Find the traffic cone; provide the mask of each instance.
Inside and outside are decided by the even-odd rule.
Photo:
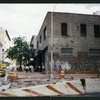
[[[65,71],[63,70],[61,70],[60,74],[60,78],[65,78]]]

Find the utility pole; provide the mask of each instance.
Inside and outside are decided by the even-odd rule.
[[[53,79],[54,78],[53,71],[53,65],[54,67],[53,62],[53,13],[56,7],[56,4],[52,12],[51,13],[51,73],[50,78]]]

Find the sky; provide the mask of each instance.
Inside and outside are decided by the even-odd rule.
[[[93,14],[93,12],[100,11],[100,4],[95,4],[97,3],[93,4],[94,3],[90,4],[80,4],[74,3],[76,4],[70,4],[66,3],[62,4],[56,3],[57,4],[52,3],[54,4],[45,4],[47,3],[43,4],[44,3],[40,4],[24,4],[20,3],[22,4],[0,4],[0,27],[1,27],[6,30],[7,30],[9,35],[11,39],[15,37],[21,36],[22,37],[26,37],[26,41],[30,42],[31,39],[33,35],[38,35],[40,29],[46,15],[48,11],[53,11],[54,9],[54,12],[63,12],[74,13],[89,14]]]

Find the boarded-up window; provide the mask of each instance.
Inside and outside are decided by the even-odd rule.
[[[100,49],[90,49],[89,52],[89,54],[98,55],[100,55]]]
[[[99,38],[100,36],[100,25],[94,25],[94,37]]]
[[[67,23],[61,23],[61,35],[64,36],[68,36],[67,31]]]
[[[72,54],[73,52],[73,48],[61,48],[61,54]]]
[[[80,24],[80,31],[81,37],[86,37],[86,24]]]

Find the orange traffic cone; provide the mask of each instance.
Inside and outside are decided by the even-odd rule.
[[[60,78],[65,78],[65,71],[63,70],[61,70],[60,74]]]

